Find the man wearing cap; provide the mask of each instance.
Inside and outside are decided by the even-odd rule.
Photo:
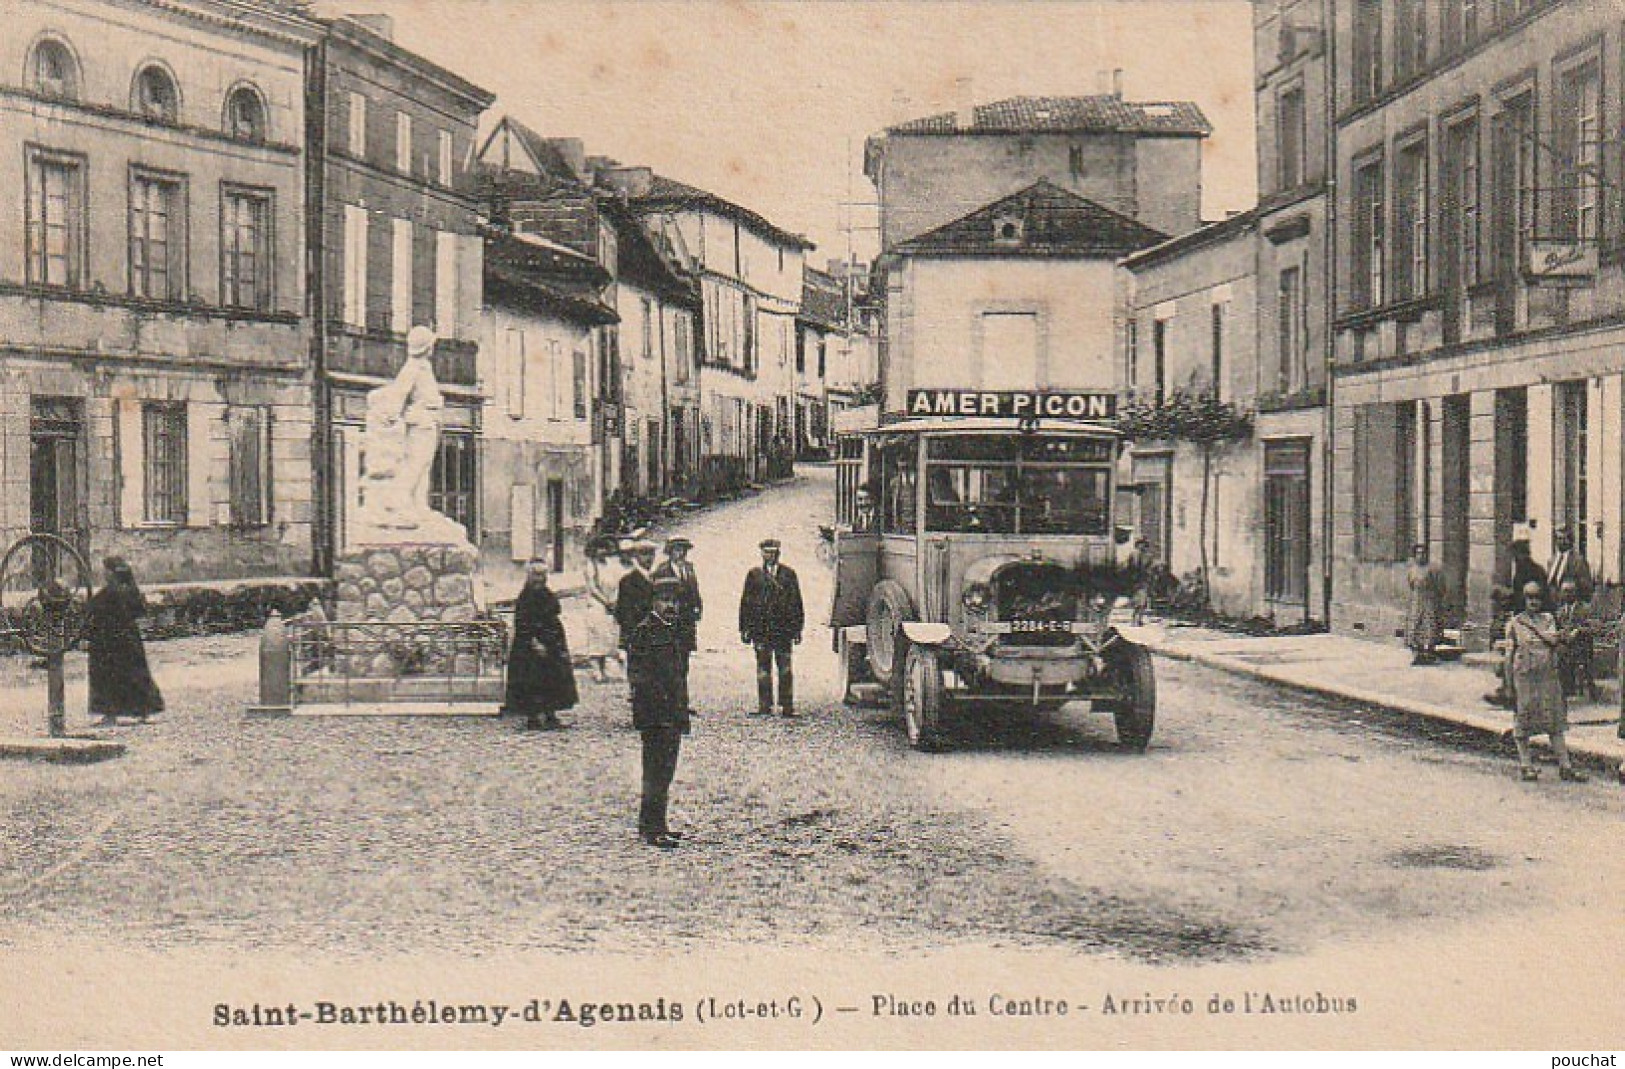
[[[620,630],[620,648],[628,649],[628,640],[633,630],[650,611],[653,600],[653,578],[651,572],[656,552],[655,544],[641,538],[622,542],[623,559],[627,562],[628,570],[618,585],[614,614]]]
[[[682,586],[680,580],[668,576],[652,583],[648,611],[624,632],[627,652],[627,675],[631,696],[634,724],[642,738],[642,789],[638,825],[640,837],[649,845],[664,849],[675,849],[681,836],[668,826],[668,792],[676,770],[682,737],[691,727],[684,696],[681,653],[683,646]]]
[[[687,556],[693,544],[687,537],[675,536],[668,539],[665,546],[666,559],[653,571],[652,578],[657,584],[663,579],[675,579],[681,586],[679,615],[682,626],[681,664],[683,685],[682,697],[684,708],[692,712],[688,692],[688,677],[691,657],[697,648],[697,625],[703,613],[703,603],[695,570]]]
[[[760,542],[762,565],[751,570],[746,577],[739,610],[739,628],[742,641],[754,647],[756,653],[759,715],[770,715],[773,709],[773,670],[777,667],[779,709],[785,717],[795,716],[791,657],[793,646],[801,641],[804,624],[804,609],[798,578],[793,570],[780,563],[780,541],[770,538]]]

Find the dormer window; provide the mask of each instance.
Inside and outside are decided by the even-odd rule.
[[[175,82],[168,72],[158,65],[148,65],[137,74],[133,97],[134,110],[148,121],[174,123],[178,120],[179,94]]]
[[[78,93],[76,64],[71,53],[65,44],[58,40],[46,39],[38,42],[35,46],[31,62],[32,88],[42,96],[55,99],[76,99]]]
[[[1024,220],[1018,215],[1002,215],[995,218],[993,222],[993,236],[996,243],[1002,245],[1020,245],[1024,239]]]
[[[266,140],[267,132],[266,108],[258,92],[250,86],[241,86],[231,91],[227,99],[225,122],[226,133],[231,137],[238,140],[257,142]]]

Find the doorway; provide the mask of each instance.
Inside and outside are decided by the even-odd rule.
[[[564,483],[562,479],[551,478],[547,481],[545,505],[550,535],[551,570],[556,573],[563,572],[565,565],[565,504]]]
[[[89,529],[81,467],[84,431],[82,402],[74,398],[33,397],[32,406],[30,464],[30,528],[33,533],[52,534],[65,540],[89,558]],[[55,554],[37,553],[32,563],[36,586],[61,573]]]
[[[1444,583],[1445,624],[1459,626],[1465,618],[1469,559],[1470,429],[1470,400],[1468,394],[1445,396],[1441,408],[1441,434],[1440,567]]]
[[[1275,606],[1292,611],[1306,621],[1309,615],[1309,580],[1311,517],[1310,474],[1310,444],[1307,438],[1265,442],[1264,470],[1265,490],[1265,598]]]

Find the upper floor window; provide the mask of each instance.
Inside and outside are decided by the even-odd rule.
[[[1278,179],[1280,189],[1293,189],[1305,180],[1305,126],[1306,120],[1303,89],[1295,87],[1282,93],[1278,101],[1277,126]]]
[[[437,180],[441,186],[451,186],[453,182],[453,141],[452,134],[446,130],[439,130],[437,134]]]
[[[403,174],[410,174],[412,170],[412,120],[410,115],[401,111],[397,116],[396,169]]]
[[[1599,190],[1601,185],[1600,75],[1598,62],[1592,60],[1561,75],[1559,83],[1560,98],[1554,116],[1557,166],[1560,175],[1556,191],[1557,222],[1562,235],[1589,241],[1598,237]]]
[[[1385,233],[1384,176],[1381,158],[1362,165],[1355,173],[1354,188],[1355,210],[1353,220],[1354,235],[1352,284],[1356,307],[1366,308],[1379,306],[1384,300]]]
[[[86,162],[84,157],[30,146],[27,153],[25,238],[28,280],[31,284],[75,288],[83,286],[87,236],[87,223],[85,209]]]
[[[272,191],[227,186],[222,188],[221,249],[222,279],[222,304],[232,307],[268,310],[272,304],[272,282],[274,275],[272,232]]]
[[[1382,5],[1380,0],[1356,0],[1354,10],[1353,93],[1356,103],[1371,99],[1380,94],[1382,83]]]
[[[1395,9],[1394,57],[1396,78],[1401,82],[1421,72],[1427,57],[1427,10],[1422,0],[1398,0]]]
[[[77,64],[71,52],[65,43],[59,40],[47,38],[38,41],[34,47],[29,64],[29,77],[31,88],[42,96],[58,99],[76,99],[78,95],[79,81]]]
[[[147,120],[173,123],[178,120],[180,99],[178,88],[174,79],[164,68],[156,64],[149,64],[141,69],[136,76],[132,98],[133,109]]]
[[[263,100],[255,89],[247,85],[234,88],[227,96],[224,127],[227,135],[239,140],[258,142],[266,140],[268,133],[267,112]]]
[[[1401,300],[1421,297],[1428,291],[1428,253],[1429,215],[1427,145],[1426,140],[1417,140],[1400,149],[1397,155],[1395,179],[1396,216],[1394,273],[1396,297]]]
[[[366,135],[367,99],[362,93],[351,91],[349,97],[347,140],[349,154],[358,159],[366,158]]]
[[[129,291],[134,296],[157,300],[182,300],[186,295],[186,248],[185,183],[181,176],[133,169],[130,180],[129,248]]]

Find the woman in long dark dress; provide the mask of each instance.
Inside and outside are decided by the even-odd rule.
[[[559,600],[547,585],[548,561],[534,559],[529,565],[526,582],[515,604],[514,633],[507,671],[505,712],[526,715],[528,730],[555,730],[565,726],[556,715],[559,711],[571,708],[577,703],[578,693],[572,662],[561,617]]]
[[[147,614],[147,606],[127,562],[117,556],[105,559],[106,585],[90,599],[87,609],[86,633],[89,682],[89,712],[106,724],[115,723],[118,716],[135,716],[143,722],[165,708],[162,695],[151,673],[139,629],[139,619]]]

